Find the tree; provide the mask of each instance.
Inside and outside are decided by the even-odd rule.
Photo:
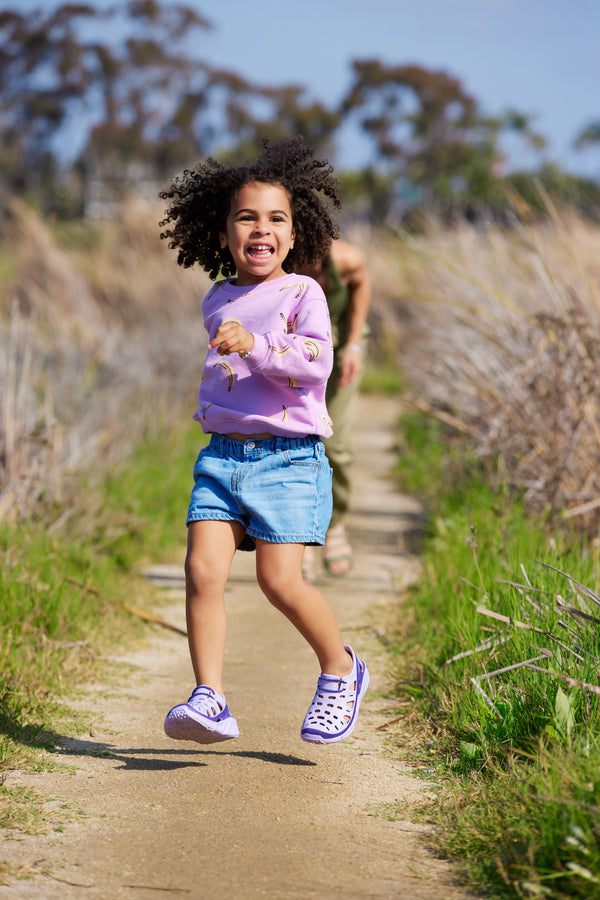
[[[149,0],[130,0],[102,12],[91,5],[66,3],[49,12],[39,9],[27,15],[14,10],[0,14],[0,163],[8,188],[19,193],[30,191],[47,208],[53,205],[61,168],[75,172],[101,196],[121,196],[128,184],[147,182],[151,189],[200,157],[219,152],[254,153],[261,137],[277,138],[301,133],[315,148],[330,148],[341,116],[319,103],[305,99],[303,87],[264,87],[251,83],[232,71],[214,69],[201,60],[199,37],[212,26],[191,4],[174,4]]]
[[[47,14],[38,9],[26,15],[13,11],[0,12],[0,169],[3,174],[4,186],[19,193],[40,180],[40,171],[53,169],[57,135],[71,112],[82,103],[91,82],[85,48],[80,45],[75,33],[75,21],[94,16],[92,7],[81,4],[64,6]]]
[[[472,156],[468,139],[478,124],[476,101],[464,91],[459,81],[442,72],[433,72],[417,65],[387,66],[376,60],[354,61],[354,82],[342,105],[343,113],[358,112],[361,126],[374,141],[379,159],[390,173],[422,186],[429,198],[433,197],[440,178],[458,175]]]
[[[528,127],[528,118],[512,111],[499,118],[489,118],[482,115],[475,99],[465,91],[460,81],[444,72],[432,71],[417,65],[386,66],[377,60],[354,61],[354,83],[343,102],[342,110],[345,115],[357,115],[361,126],[374,142],[379,165],[398,184],[407,184],[420,189],[425,204],[446,209],[457,203],[463,206],[489,202],[497,192],[498,177],[496,170],[501,160],[497,137],[504,129],[518,130],[533,142],[535,137]]]
[[[307,101],[304,96],[306,90],[300,86],[262,87],[239,83],[239,78],[232,82],[230,74],[216,72],[212,82],[226,88],[227,92],[224,103],[226,131],[233,148],[233,155],[242,159],[255,152],[258,143],[263,137],[275,141],[282,138],[302,135],[307,143],[319,151],[334,154],[334,136],[341,123],[341,115],[318,102]]]
[[[336,135],[340,127],[355,118],[374,143],[374,163],[364,173],[361,201],[375,194],[378,218],[394,196],[399,204],[412,204],[416,195],[425,203],[446,210],[458,205],[489,204],[498,194],[499,137],[510,129],[538,150],[544,141],[532,131],[528,117],[513,110],[495,119],[483,117],[475,100],[455,77],[414,65],[387,66],[376,60],[354,61],[354,81],[338,111],[308,98],[299,85],[265,86],[254,84],[232,71],[211,68],[201,57],[201,39],[212,26],[196,9],[196,0],[175,3],[157,0],[128,0],[103,11],[88,3],[65,3],[50,11],[41,8],[25,15],[17,10],[0,12],[0,171],[6,190],[33,195],[44,208],[55,208],[61,182],[72,192],[76,174],[89,185],[91,178],[103,193],[110,184],[118,197],[132,181],[148,181],[150,190],[202,156],[226,153],[241,158],[254,153],[261,138],[276,139],[300,134],[321,153],[334,160]]]
[[[600,148],[600,121],[596,121],[587,125],[576,137],[574,144],[574,148],[577,150],[582,150],[590,148]]]
[[[207,149],[212,131],[203,119],[211,71],[185,49],[196,33],[211,26],[192,6],[162,4],[153,0],[132,0],[102,12],[87,4],[64,4],[49,12],[39,9],[25,15],[17,11],[0,12],[0,163],[6,188],[19,193],[40,188],[41,172],[47,181],[56,178],[61,166],[71,164],[81,145],[73,138],[75,124],[79,122],[83,147],[80,166],[112,172],[131,163],[146,164],[161,175]]]
[[[203,117],[209,103],[210,68],[192,56],[185,48],[196,40],[196,33],[211,28],[206,19],[193,9],[184,5],[169,6],[152,0],[132,0],[125,9],[123,23],[127,27],[121,40],[94,44],[96,81],[92,98],[98,123],[91,130],[84,154],[87,164],[104,173],[126,168],[128,164],[145,164],[156,177],[164,177],[196,155],[206,153],[213,133]]]
[[[574,143],[575,149],[582,149],[592,145],[596,145],[600,143],[600,121],[590,124],[578,134]]]

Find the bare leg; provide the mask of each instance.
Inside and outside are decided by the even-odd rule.
[[[197,685],[202,684],[209,686],[219,694],[223,694],[222,680],[227,626],[224,593],[235,551],[244,533],[243,527],[237,522],[215,521],[198,521],[188,525],[188,548],[185,564],[186,586],[186,613],[189,649]]]
[[[318,588],[304,581],[302,573],[303,544],[289,544],[271,543],[257,540],[257,578],[261,588],[271,603],[287,617],[308,642],[317,656],[323,673],[346,677],[352,670],[352,659],[345,649],[342,637],[333,612],[327,600]]]

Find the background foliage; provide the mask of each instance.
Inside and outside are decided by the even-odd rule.
[[[248,81],[233,70],[212,68],[203,61],[202,48],[210,38],[211,22],[191,4],[169,4],[151,0],[133,0],[104,10],[89,4],[62,4],[25,13],[16,8],[0,12],[0,186],[5,192],[28,196],[47,213],[101,215],[128,187],[152,197],[170,177],[206,154],[253,155],[260,138],[300,135],[335,162],[337,137],[346,123],[355,122],[372,143],[374,162],[370,170],[349,174],[353,189],[347,197],[355,212],[372,219],[397,218],[419,209],[443,211],[445,215],[502,216],[507,212],[506,187],[526,189],[523,180],[505,172],[501,137],[515,134],[538,160],[539,178],[595,214],[599,194],[588,181],[544,170],[545,137],[533,130],[529,116],[515,108],[487,116],[459,79],[444,71],[434,71],[418,65],[385,64],[376,59],[354,60],[352,81],[335,109],[307,97],[304,88],[294,85],[265,86]],[[581,149],[597,141],[600,132],[592,122],[573,141]],[[383,182],[384,190],[372,191],[374,182]]]

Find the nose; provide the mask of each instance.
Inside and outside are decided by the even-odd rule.
[[[254,225],[254,232],[260,234],[264,234],[268,232],[270,228],[269,221],[268,219],[257,218]]]

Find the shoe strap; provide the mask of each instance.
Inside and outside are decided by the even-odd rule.
[[[359,660],[349,646],[345,644],[345,649],[352,656],[353,662],[353,667],[350,673],[345,676],[338,676],[326,673],[322,673],[319,677],[318,682],[318,688],[321,690],[335,691],[336,690],[340,691],[346,689],[355,682],[358,682],[359,671]]]
[[[226,702],[224,696],[217,694],[213,689],[206,685],[198,685],[194,690],[188,701],[189,704],[197,711],[210,716],[216,716],[226,708]]]
[[[339,692],[343,692],[349,689],[351,685],[355,683],[356,679],[351,672],[346,676],[335,676],[327,674],[322,674],[318,680],[318,690],[332,693]]]

